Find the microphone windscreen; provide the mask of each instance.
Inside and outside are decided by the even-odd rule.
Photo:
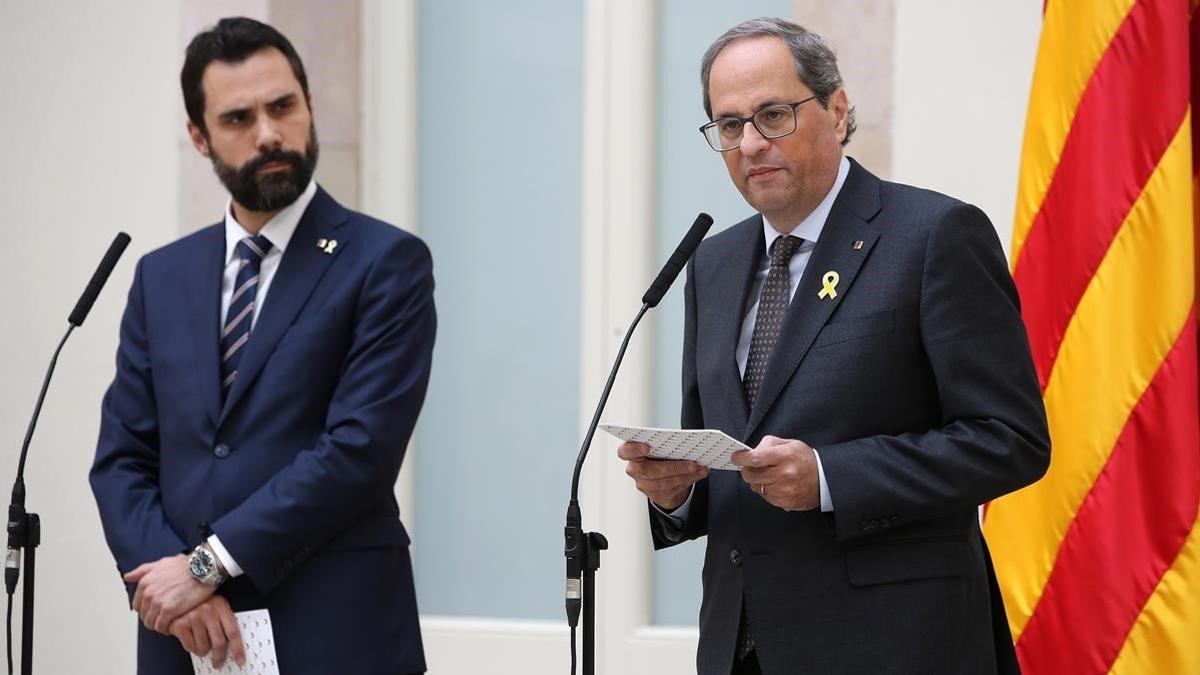
[[[693,224],[642,298],[643,303],[651,308],[656,307],[684,267],[714,222],[712,217],[703,212],[698,215]]]
[[[131,240],[130,235],[120,231],[116,236],[75,306],[68,319],[69,323],[77,327],[81,326],[115,266]]]

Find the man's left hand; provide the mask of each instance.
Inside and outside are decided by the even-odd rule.
[[[169,636],[169,627],[174,620],[194,608],[213,594],[217,588],[199,582],[188,571],[188,554],[180,554],[142,565],[123,576],[125,582],[138,583],[132,603],[133,610],[137,612],[147,628]]]
[[[765,436],[753,450],[736,452],[731,455],[731,463],[742,467],[741,477],[750,485],[751,489],[772,505],[785,510],[810,510],[820,506],[819,480],[815,454],[812,447],[801,441]]]

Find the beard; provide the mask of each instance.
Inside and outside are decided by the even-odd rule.
[[[225,163],[213,149],[210,158],[215,172],[234,200],[248,210],[260,212],[270,212],[277,211],[295,202],[307,187],[313,176],[319,155],[319,146],[314,125],[311,125],[307,149],[303,155],[294,151],[277,148],[263,153],[247,161],[240,168]],[[259,175],[258,171],[264,166],[277,162],[287,163],[290,168]]]

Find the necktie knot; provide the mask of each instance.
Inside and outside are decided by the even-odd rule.
[[[251,237],[246,237],[239,241],[236,246],[236,250],[239,258],[245,261],[261,261],[273,246],[269,239],[262,235]]]
[[[793,255],[797,252],[804,240],[801,238],[789,235],[782,235],[773,242],[770,249],[771,259],[771,266],[788,266]]]

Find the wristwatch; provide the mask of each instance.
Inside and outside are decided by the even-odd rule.
[[[230,578],[216,556],[206,544],[200,544],[192,552],[188,560],[188,571],[196,581],[209,586],[217,586]]]

